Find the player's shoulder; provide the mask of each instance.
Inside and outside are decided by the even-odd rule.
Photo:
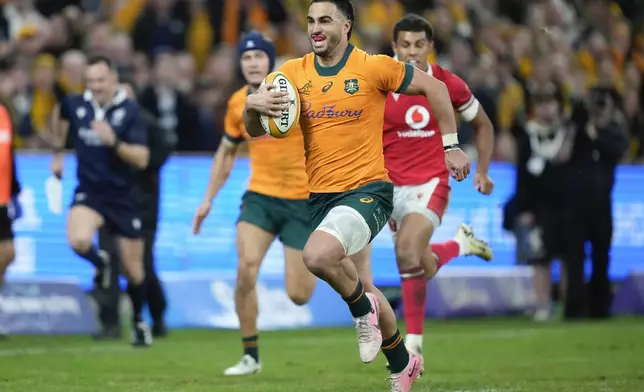
[[[429,68],[430,72],[429,73],[437,79],[442,81],[448,85],[448,88],[450,83],[453,84],[466,85],[462,78],[448,69],[441,66],[437,64],[430,64]]]
[[[354,47],[350,57],[353,61],[354,59],[356,65],[363,64],[379,64],[385,62],[385,63],[396,62],[397,60],[388,55],[384,54],[371,54],[360,48]]]
[[[245,100],[249,93],[249,89],[248,85],[245,85],[233,93],[230,97],[227,103],[231,106],[238,106],[243,103],[245,103]]]
[[[280,66],[278,71],[284,73],[288,77],[294,77],[297,72],[304,69],[309,65],[314,64],[314,55],[312,51],[304,56],[290,59],[286,61]]]
[[[442,81],[445,81],[449,79],[454,75],[452,72],[445,68],[437,64],[430,64],[429,67],[429,71],[428,73],[434,77]]]

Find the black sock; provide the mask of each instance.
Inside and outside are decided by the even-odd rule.
[[[365,294],[365,292],[361,281],[358,281],[358,284],[353,294],[348,297],[343,297],[344,300],[348,305],[352,315],[355,318],[361,317],[369,313],[372,310],[371,303]]]
[[[138,284],[129,283],[127,290],[132,304],[133,312],[133,321],[135,324],[143,321],[143,308],[145,301],[146,296],[146,292],[145,281]]]
[[[255,361],[259,363],[258,350],[258,335],[251,336],[242,338],[243,348],[244,346],[244,355],[250,355]]]
[[[75,251],[79,256],[85,259],[91,263],[95,268],[99,269],[103,269],[104,267],[104,263],[103,259],[99,256],[98,251],[93,245],[89,250],[84,253],[77,252]]]
[[[393,336],[387,339],[383,340],[381,349],[387,359],[391,373],[401,373],[409,363],[409,355],[406,349],[400,332],[397,330]]]

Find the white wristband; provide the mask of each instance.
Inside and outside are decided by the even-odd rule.
[[[457,133],[449,133],[451,134],[442,135],[442,143],[444,147],[455,145],[459,145],[458,137]]]

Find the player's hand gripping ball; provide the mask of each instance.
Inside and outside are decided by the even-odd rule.
[[[260,121],[266,133],[276,138],[285,138],[299,122],[301,104],[298,91],[294,84],[281,72],[273,72],[268,75],[261,84],[268,84],[273,85],[271,92],[284,93],[288,94],[289,102],[286,107],[281,109],[279,117],[268,116],[263,114],[260,115]]]

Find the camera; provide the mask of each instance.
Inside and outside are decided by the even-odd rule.
[[[601,111],[605,110],[611,102],[615,104],[619,101],[619,93],[612,88],[606,87],[596,87],[590,90],[588,100],[589,102],[589,106],[592,110]]]

